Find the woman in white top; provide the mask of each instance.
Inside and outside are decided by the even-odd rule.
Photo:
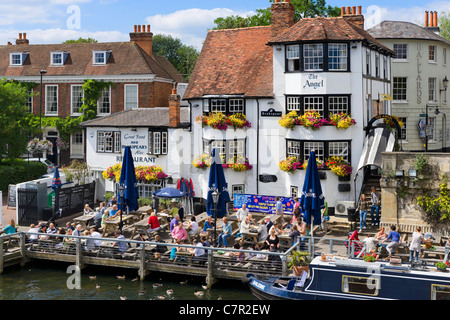
[[[417,263],[418,259],[419,253],[421,246],[422,241],[424,236],[423,235],[421,232],[421,228],[419,227],[417,227],[416,232],[413,233],[412,240],[410,246],[410,257],[409,262],[411,263],[413,259],[414,254],[415,252],[415,259],[414,259]]]

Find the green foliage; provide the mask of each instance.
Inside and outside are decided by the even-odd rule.
[[[415,169],[416,169],[418,174],[423,174],[428,172],[430,168],[430,166],[428,162],[428,158],[425,154],[421,153],[418,153],[415,158]]]
[[[152,199],[144,198],[139,198],[138,201],[140,207],[149,206],[153,205],[152,204]]]
[[[83,185],[83,184],[87,183],[87,179],[90,174],[91,174],[90,170],[88,166],[85,162],[82,162],[77,160],[73,160],[69,166],[65,166],[61,168],[61,171],[65,174],[67,182],[68,181],[74,182],[78,185]]]
[[[83,43],[97,43],[99,42],[95,39],[91,38],[84,38],[80,37],[80,38],[76,40],[74,39],[64,41],[63,44]]]
[[[308,251],[293,251],[287,266],[291,269],[295,266],[308,266],[312,260]]]
[[[166,57],[184,78],[188,81],[190,77],[195,66],[197,60],[199,56],[199,52],[192,46],[188,46],[183,44],[178,38],[174,38],[169,35],[155,35],[153,38],[153,52],[158,55]]]
[[[42,163],[33,161],[29,162],[25,160],[19,159],[14,159],[10,160],[3,160],[0,164],[0,176],[2,177],[0,180],[0,190],[4,192],[7,191],[9,184],[16,184],[37,179],[43,175],[47,173],[47,167]]]
[[[442,12],[441,13],[438,20],[439,20],[440,35],[445,38],[445,39],[450,40],[450,11],[446,12],[448,13]]]
[[[448,177],[444,176],[439,188],[439,195],[424,195],[417,197],[417,203],[424,211],[423,217],[422,217],[424,221],[430,224],[436,224],[440,222],[450,222],[450,193],[448,187],[447,178]]]

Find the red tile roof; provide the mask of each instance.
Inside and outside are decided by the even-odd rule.
[[[273,48],[267,45],[271,31],[271,27],[253,27],[245,28],[209,31],[183,99],[199,98],[205,95],[243,95],[247,97],[273,97]]]

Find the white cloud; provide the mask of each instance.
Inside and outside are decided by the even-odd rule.
[[[204,40],[206,36],[207,30],[214,27],[214,20],[220,17],[225,17],[233,15],[246,16],[256,14],[252,11],[235,11],[225,8],[217,8],[208,10],[195,8],[191,9],[183,10],[164,15],[155,15],[146,18],[146,22],[151,25],[152,34],[165,34],[180,39],[185,45],[192,45],[198,49],[201,49]]]

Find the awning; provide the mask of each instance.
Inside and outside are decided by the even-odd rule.
[[[369,132],[365,139],[365,141],[357,172],[364,167],[370,165],[376,166],[380,168],[382,167],[382,152],[391,152],[394,150],[395,142],[395,137],[390,131],[385,128],[375,128]]]

